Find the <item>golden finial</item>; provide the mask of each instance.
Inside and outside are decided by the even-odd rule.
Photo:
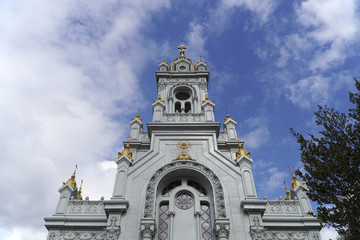
[[[65,182],[63,182],[63,186],[66,186],[64,185],[68,184],[74,189],[75,189],[77,184],[75,179],[76,175],[76,171],[78,166],[76,163],[75,169],[71,177]]]
[[[182,154],[175,159],[173,159],[173,161],[180,160],[190,160],[195,161],[195,159],[193,159],[189,156],[186,154],[186,150],[188,147],[188,143],[184,141],[182,142],[181,142],[179,147],[180,147],[181,150],[182,148]]]
[[[77,200],[83,200],[81,193],[82,193],[82,188],[83,180],[81,180],[80,190],[79,188],[77,195]]]
[[[291,165],[289,165],[290,170],[291,168],[292,175],[292,179],[293,179],[291,183],[291,188],[294,189],[299,185],[300,185],[300,184],[304,186],[304,185],[301,181],[297,179],[295,174],[294,173]]]
[[[202,63],[206,64],[207,63],[202,60],[202,56],[200,56],[200,59],[198,63],[197,61],[197,65],[200,65],[198,64]]]
[[[182,41],[181,45],[178,46],[178,49],[180,49],[180,56],[178,57],[182,58],[186,58],[185,55],[185,51],[183,50],[187,48],[186,47],[183,43]]]
[[[236,154],[236,160],[240,159],[243,156],[245,156],[249,158],[249,159],[253,159],[250,156],[250,152],[247,152],[243,147],[243,143],[241,142],[239,142],[238,148]]]
[[[286,185],[285,180],[284,179],[284,184],[286,189],[286,193],[285,200],[291,200],[290,192],[289,191]]]
[[[165,104],[165,101],[161,99],[161,95],[159,92],[158,97],[155,101],[154,99],[154,103],[157,102],[163,102],[161,103]]]
[[[123,152],[118,152],[118,157],[117,159],[121,158],[119,157],[125,156],[131,160],[131,161],[133,160],[132,157],[132,153],[130,149],[130,143],[129,145],[130,140],[130,136],[129,135],[127,143],[125,147],[122,151]]]
[[[205,95],[205,99],[206,100],[202,101],[202,105],[203,104],[207,102],[209,102],[213,103],[213,101],[208,98],[208,92],[207,89]]]
[[[142,119],[140,117],[140,109],[139,107],[138,112],[135,118],[132,119],[132,121],[135,120],[137,120],[142,123]]]
[[[226,108],[226,112],[227,114],[225,120],[224,118],[224,122],[228,122],[226,121],[231,120],[235,121],[234,118],[231,118],[228,112],[228,108]]]

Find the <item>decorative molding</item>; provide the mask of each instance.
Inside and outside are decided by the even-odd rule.
[[[219,179],[212,170],[200,164],[195,162],[185,161],[175,161],[177,162],[170,163],[161,168],[157,171],[155,173],[151,178],[147,186],[145,201],[144,218],[153,218],[154,214],[155,194],[157,185],[161,178],[165,175],[172,171],[179,169],[191,169],[199,172],[206,176],[210,181],[212,183],[214,200],[216,207],[216,217],[226,217],[226,214],[223,189]]]
[[[173,85],[168,92],[168,97],[172,97],[174,95],[173,93],[175,88],[180,87],[187,87],[191,89],[193,93],[193,99],[197,99],[198,98],[197,96],[197,92],[194,86],[191,85],[187,83],[178,83],[180,84]]]

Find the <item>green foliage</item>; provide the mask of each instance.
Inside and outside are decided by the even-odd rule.
[[[318,216],[325,224],[330,225],[337,229],[347,239],[357,239],[360,235],[360,82],[354,78],[357,91],[356,93],[349,93],[349,101],[355,105],[346,113],[340,113],[332,108],[325,106],[318,106],[319,109],[315,113],[316,118],[315,123],[323,128],[317,135],[309,134],[308,140],[301,134],[291,130],[300,145],[301,155],[301,159],[304,165],[305,173],[296,172],[306,183],[309,189],[308,195],[311,200],[315,201],[318,205]]]

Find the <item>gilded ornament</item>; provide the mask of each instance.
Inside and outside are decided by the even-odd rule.
[[[131,152],[130,148],[129,139],[125,147],[122,151],[123,152],[119,152],[118,154],[118,158],[116,159],[122,158],[120,157],[125,156],[131,160],[133,160],[132,157],[132,150]]]
[[[142,119],[140,117],[140,107],[138,111],[138,112],[135,118],[132,119],[132,121],[137,120],[141,123],[142,123]]]
[[[286,193],[285,200],[291,200],[290,192],[289,191],[286,185],[285,180],[284,179],[284,184],[286,189]]]
[[[188,143],[184,141],[180,143],[180,147],[182,150],[182,154],[175,159],[173,159],[173,161],[182,160],[189,160],[196,161],[196,160],[191,158],[191,157],[186,154],[186,150],[188,147]]]
[[[291,188],[294,189],[299,185],[300,185],[300,184],[304,186],[304,185],[301,181],[297,179],[295,174],[294,173],[292,169],[292,167],[290,164],[289,168],[291,169],[292,175],[292,179],[293,179],[291,183]]]
[[[77,166],[76,164],[75,169],[70,179],[69,179],[65,182],[63,182],[63,186],[66,186],[64,185],[68,184],[74,189],[76,188],[77,184],[75,179],[77,167]]]
[[[81,193],[82,193],[82,188],[83,180],[81,180],[80,190],[79,188],[77,195],[77,200],[83,200]]]
[[[205,99],[206,100],[202,101],[202,105],[203,104],[207,102],[209,102],[213,103],[213,101],[208,98],[208,94],[206,90],[206,94]]]
[[[159,92],[158,97],[155,101],[154,99],[154,103],[159,102],[160,102],[164,104],[165,104],[165,101],[161,99],[161,95]]]
[[[239,142],[238,148],[236,152],[236,160],[240,159],[243,156],[245,156],[249,158],[249,159],[253,159],[250,156],[250,152],[247,152],[243,147],[243,143],[241,142]]]
[[[229,112],[228,114],[228,109],[226,109],[227,114],[225,119],[224,120],[225,123],[230,120],[236,121],[235,120],[235,119],[230,117]]]

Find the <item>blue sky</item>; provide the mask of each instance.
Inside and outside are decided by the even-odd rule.
[[[359,77],[360,43],[358,35],[360,26],[359,2],[354,0],[309,0],[305,1],[269,0],[171,1],[166,0],[100,1],[48,1],[32,0],[24,1],[2,0],[0,4],[0,114],[1,118],[0,133],[0,176],[2,197],[6,199],[0,207],[0,239],[45,239],[46,234],[42,217],[53,215],[58,197],[57,188],[70,177],[76,162],[79,166],[77,179],[84,179],[83,193],[91,199],[110,198],[115,172],[114,160],[129,132],[129,122],[140,106],[143,122],[151,122],[151,102],[157,97],[154,71],[163,58],[169,62],[178,55],[177,46],[182,42],[188,47],[185,54],[196,62],[202,56],[210,71],[209,98],[215,101],[216,121],[223,122],[227,108],[238,124],[237,131],[254,160],[253,169],[258,195],[274,199],[284,195],[283,179],[289,184],[291,179],[290,164],[301,169],[300,154],[295,138],[289,133],[289,127],[306,134],[320,130],[315,126],[313,112],[318,104],[326,104],[344,112],[349,108],[348,91],[354,90],[352,77]],[[323,240],[335,235],[332,230],[323,230]]]

